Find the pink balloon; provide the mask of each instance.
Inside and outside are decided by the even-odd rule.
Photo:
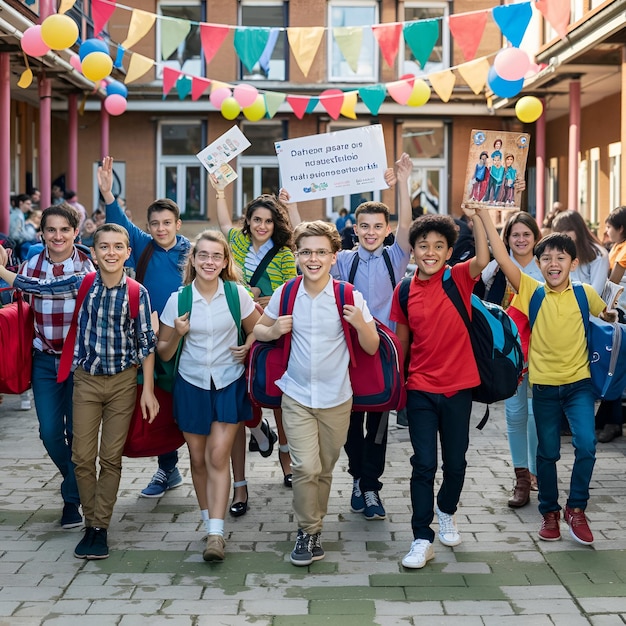
[[[523,78],[530,66],[530,60],[527,53],[523,50],[513,47],[501,50],[496,56],[494,62],[494,68],[497,75],[504,80],[511,81],[515,81]]]
[[[258,95],[258,90],[253,86],[246,84],[240,84],[235,87],[233,95],[242,108],[250,106],[255,102]]]
[[[27,55],[35,57],[42,56],[51,50],[42,39],[41,34],[41,25],[36,25],[30,27],[24,31],[21,42],[21,46],[23,50]]]
[[[398,103],[402,105],[405,105],[412,93],[414,81],[406,80],[400,80],[386,84],[387,91],[392,98]]]
[[[210,101],[213,106],[217,109],[221,109],[221,105],[224,100],[232,95],[230,89],[226,87],[219,87],[211,92],[210,97]]]
[[[104,101],[104,105],[105,109],[110,115],[117,116],[123,114],[126,110],[127,106],[127,102],[125,98],[118,94],[113,94],[106,97]]]
[[[77,71],[82,73],[82,64],[78,55],[72,55],[69,61],[71,66]]]

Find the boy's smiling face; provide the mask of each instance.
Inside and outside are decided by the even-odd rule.
[[[385,239],[390,231],[390,225],[386,222],[384,213],[361,213],[358,217],[355,229],[360,245],[369,252],[374,251],[383,245]]]
[[[124,264],[129,257],[131,252],[127,238],[120,233],[114,232],[100,231],[93,247],[98,267],[101,273],[111,275],[119,273],[120,277],[123,272]]]
[[[328,279],[331,267],[336,261],[336,253],[333,253],[331,243],[327,237],[323,236],[307,236],[300,239],[298,243],[298,264],[306,281],[314,283]]]
[[[148,231],[158,245],[163,249],[168,250],[176,244],[176,239],[177,233],[180,229],[182,224],[181,219],[177,220],[175,214],[169,210],[165,209],[160,211],[152,211],[148,224]]]
[[[571,256],[566,252],[553,248],[547,248],[543,252],[537,262],[545,282],[553,291],[560,292],[564,291],[567,287],[569,283],[570,272],[574,270],[578,265],[578,259],[572,260]]]
[[[448,243],[444,235],[435,231],[430,231],[424,238],[416,240],[413,252],[418,270],[418,278],[422,280],[426,280],[437,273],[445,264],[452,254],[453,248],[448,246]]]

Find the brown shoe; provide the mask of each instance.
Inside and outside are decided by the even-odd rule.
[[[220,562],[224,560],[225,548],[225,543],[224,538],[220,535],[211,534],[207,536],[205,548],[203,552],[203,557],[204,561],[213,561]]]
[[[600,432],[597,437],[598,442],[603,443],[609,443],[617,437],[622,437],[622,426],[618,424],[606,424]]]
[[[530,471],[526,468],[515,468],[516,482],[512,496],[508,501],[508,506],[512,508],[519,508],[525,506],[530,501],[530,490],[531,486],[530,477]]]

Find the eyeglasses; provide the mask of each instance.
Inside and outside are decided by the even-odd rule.
[[[312,250],[304,249],[297,252],[296,254],[302,258],[307,259],[311,257],[315,254],[317,257],[322,259],[329,255],[333,254],[333,252],[329,250],[324,249],[316,250]]]
[[[201,262],[205,262],[211,260],[217,263],[222,262],[225,258],[223,254],[215,253],[217,254],[212,254],[204,252],[200,252],[196,254],[196,258]]]

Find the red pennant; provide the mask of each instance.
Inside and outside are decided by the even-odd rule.
[[[569,0],[537,0],[536,7],[544,16],[557,33],[560,38],[564,39],[567,33],[567,29],[570,19],[570,4]]]
[[[178,79],[183,73],[179,71],[167,66],[163,66],[163,93],[166,97],[172,88],[176,83]]]
[[[210,24],[200,24],[200,30],[201,44],[207,65],[209,64],[219,49],[224,40],[228,35],[230,30],[227,26]]]
[[[294,113],[298,119],[302,119],[306,111],[309,102],[311,98],[308,96],[301,96],[287,95],[286,100],[290,105]]]
[[[324,108],[334,120],[338,120],[344,101],[344,92],[338,89],[329,89],[320,93],[319,100]]]
[[[372,32],[378,43],[382,54],[389,67],[393,67],[399,48],[400,37],[403,27],[402,23],[391,23],[387,24],[372,25]]]
[[[199,99],[211,84],[211,80],[199,77],[194,76],[192,79],[192,100],[195,101]]]
[[[465,61],[470,61],[474,59],[484,31],[488,17],[488,11],[454,15],[448,17],[450,31],[453,36],[457,45],[461,48]]]
[[[92,0],[91,7],[94,31],[92,36],[97,37],[101,32],[116,8],[114,0],[106,2],[102,0]]]

